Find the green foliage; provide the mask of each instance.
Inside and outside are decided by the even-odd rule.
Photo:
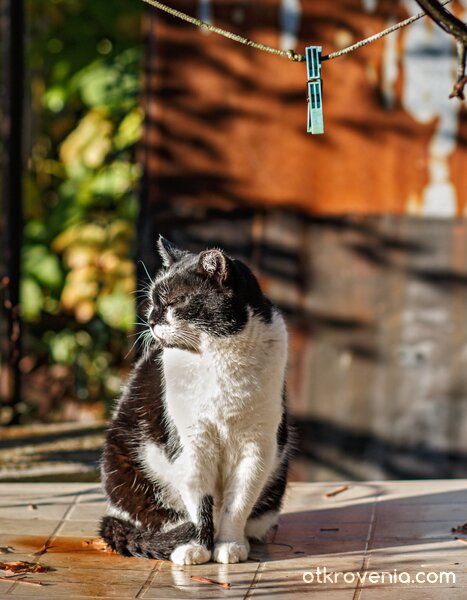
[[[102,399],[115,395],[122,360],[128,349],[127,332],[134,326],[135,311],[131,293],[135,287],[135,270],[131,259],[137,206],[137,189],[141,169],[135,163],[134,148],[141,135],[143,116],[138,100],[141,65],[141,28],[142,3],[131,0],[92,3],[85,0],[26,0],[29,48],[27,78],[33,115],[31,119],[29,171],[25,181],[25,238],[21,290],[23,318],[31,323],[30,341],[31,353],[42,347],[39,362],[73,365],[77,398]]]
[[[31,321],[37,321],[40,317],[44,304],[44,294],[39,284],[33,279],[29,277],[23,277],[20,288],[20,294],[22,298],[22,315],[24,319]]]

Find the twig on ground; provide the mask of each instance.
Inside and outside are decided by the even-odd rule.
[[[325,497],[333,497],[348,490],[350,486],[344,485],[330,492],[326,492]]]
[[[220,582],[209,578],[198,576],[191,575],[191,580],[197,581],[203,583],[207,583],[217,585],[222,587],[225,589],[230,589],[232,585],[228,582]]]
[[[53,548],[57,546],[53,546],[48,542],[46,542],[43,546],[36,551],[30,554],[30,556],[37,557],[38,557],[44,554],[51,548]]]
[[[42,582],[43,581],[33,580],[27,580],[18,578],[17,575],[13,575],[9,576],[0,576],[0,580],[5,581],[12,581],[16,583],[29,585],[36,586],[40,586],[47,585]]]

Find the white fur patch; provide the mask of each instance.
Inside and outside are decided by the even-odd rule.
[[[157,501],[168,508],[173,508],[182,512],[184,511],[185,507],[177,488],[176,481],[180,475],[168,459],[166,455],[159,445],[147,440],[141,445],[138,457],[139,462],[148,478],[156,484],[161,491]]]
[[[249,545],[246,539],[244,543],[236,542],[223,542],[216,544],[213,553],[213,558],[216,563],[228,564],[242,562],[247,560],[249,551]]]
[[[207,563],[211,557],[211,552],[203,546],[192,542],[192,543],[180,545],[172,552],[170,558],[173,563],[179,565],[193,565]]]
[[[273,511],[266,513],[257,518],[248,519],[245,531],[246,536],[250,538],[258,540],[263,541],[267,534],[271,529],[278,522],[279,514],[277,511]]]
[[[133,519],[130,514],[126,511],[119,508],[109,501],[107,504],[106,515],[114,517],[131,523],[138,527],[142,524],[137,520]]]

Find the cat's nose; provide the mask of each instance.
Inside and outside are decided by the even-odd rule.
[[[153,309],[150,313],[149,316],[148,320],[148,324],[150,328],[154,328],[154,327],[160,320],[159,316],[156,310]]]

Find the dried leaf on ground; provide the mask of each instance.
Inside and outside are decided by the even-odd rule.
[[[26,561],[21,561],[1,562],[0,560],[0,570],[15,573],[42,573],[49,572],[51,569],[47,567],[34,563]]]
[[[91,547],[102,552],[113,552],[113,551],[107,543],[101,538],[95,538],[97,539],[85,540],[83,541],[82,545],[86,547]]]

